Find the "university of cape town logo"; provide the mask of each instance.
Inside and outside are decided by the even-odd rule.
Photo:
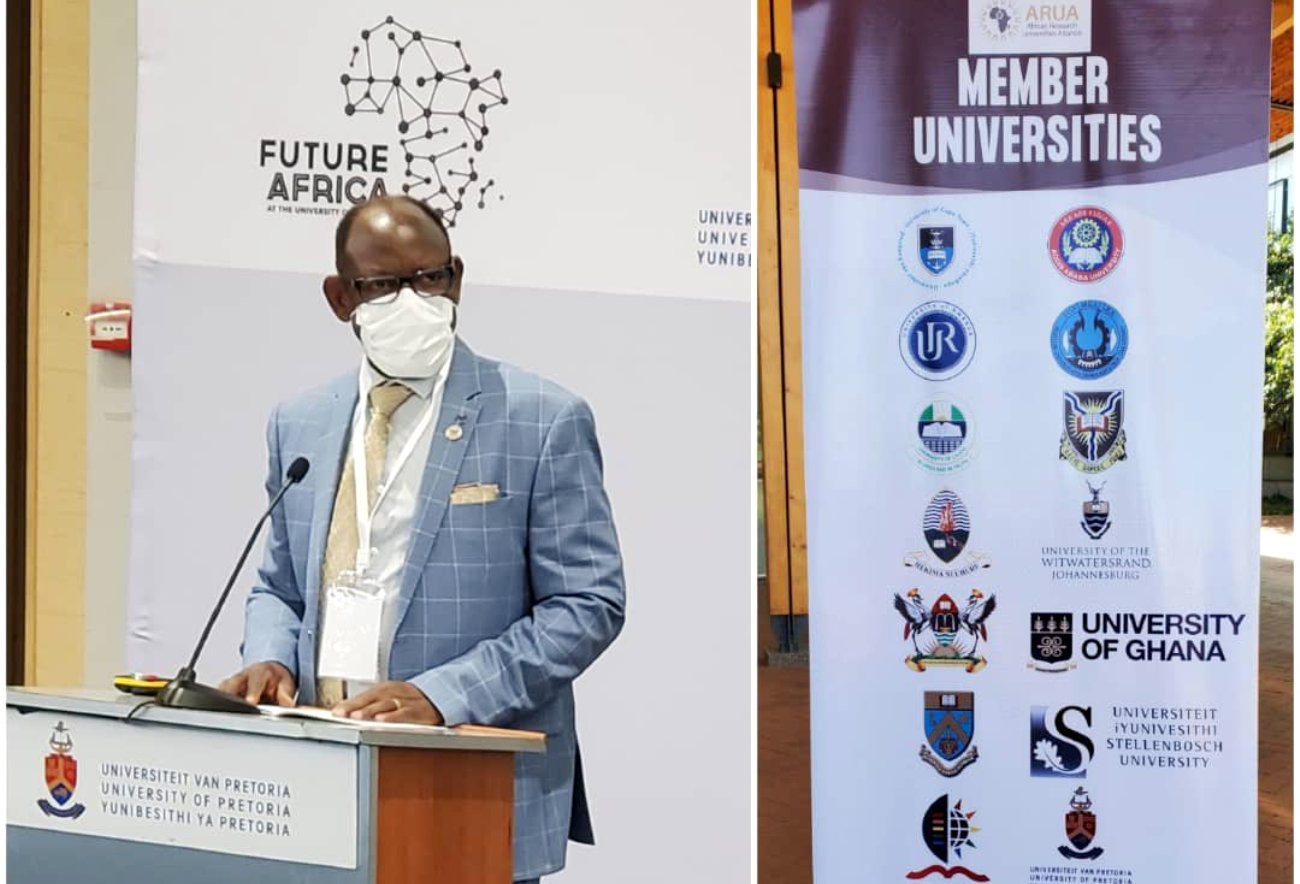
[[[496,180],[485,176],[475,162],[489,136],[488,113],[510,101],[503,91],[501,70],[481,73],[470,64],[460,41],[410,29],[388,15],[382,22],[360,31],[360,42],[352,46],[348,66],[340,78],[345,94],[343,110],[349,116],[360,114],[392,114],[404,167],[402,191],[430,205],[452,227],[459,213],[471,204],[483,209]]]
[[[920,758],[944,777],[954,777],[979,759],[978,750],[972,743],[975,725],[974,692],[952,691],[948,692],[928,691],[924,693],[923,723],[926,742],[920,749]]]
[[[1067,212],[1054,225],[1049,241],[1049,252],[1053,264],[1061,274],[1076,282],[1095,282],[1112,272],[1123,254],[1124,241],[1122,231],[1115,219],[1102,209],[1094,207],[1083,207]]]
[[[73,744],[70,733],[60,720],[53,730],[49,743],[51,753],[44,758],[44,777],[47,788],[54,803],[44,799],[37,800],[37,806],[48,816],[75,819],[84,812],[85,808],[81,803],[69,805],[73,798],[77,780],[77,763],[72,753]]]
[[[1098,473],[1127,458],[1126,449],[1126,435],[1123,428],[1124,408],[1124,390],[1110,391],[1063,392],[1063,415],[1064,429],[1060,445],[1060,458],[1084,473]]]
[[[1087,768],[1095,753],[1095,744],[1084,728],[1092,727],[1092,708],[1073,705],[1057,708],[1033,706],[1030,713],[1030,755],[1031,777],[1062,777],[1079,778],[1086,777]]]
[[[1060,854],[1066,858],[1095,860],[1103,854],[1104,850],[1099,847],[1088,848],[1097,835],[1097,825],[1096,816],[1092,809],[1093,804],[1086,790],[1081,786],[1075,790],[1069,804],[1070,809],[1065,815],[1065,828],[1068,842],[1073,847],[1062,845],[1057,848]]]
[[[942,301],[929,301],[918,306],[906,316],[901,326],[899,342],[901,356],[910,369],[917,375],[930,380],[945,380],[956,376],[966,369],[973,357],[976,344],[975,329],[969,317],[955,305]]]
[[[1051,336],[1052,355],[1060,367],[1072,376],[1086,380],[1104,377],[1116,369],[1126,354],[1128,343],[1127,326],[1120,312],[1106,302],[1085,299],[1064,309],[1053,324]]]
[[[971,455],[973,430],[968,411],[949,398],[942,396],[927,401],[920,411],[916,426],[917,441],[914,447],[914,456],[919,465],[935,473],[952,473],[968,465]]]
[[[905,664],[914,671],[921,672],[932,666],[959,666],[969,673],[978,672],[987,665],[987,660],[977,654],[980,641],[988,638],[986,622],[996,608],[996,595],[985,596],[979,589],[972,589],[965,607],[959,607],[948,594],[941,595],[931,607],[927,607],[919,589],[911,588],[905,597],[895,594],[893,603],[896,610],[905,621],[903,638],[912,642],[914,654],[905,659]]]
[[[1091,483],[1086,483],[1091,499],[1082,503],[1083,519],[1080,525],[1091,539],[1100,540],[1108,531],[1111,526],[1110,515],[1110,505],[1108,501],[1102,500],[1100,496],[1106,483],[1102,482],[1099,487],[1093,487]]]
[[[937,493],[928,504],[922,517],[922,527],[927,549],[908,553],[903,564],[926,574],[939,577],[957,577],[964,576],[991,565],[988,555],[968,550],[967,545],[971,531],[971,519],[965,504],[955,492],[945,489]]]
[[[915,283],[929,289],[947,288],[960,282],[974,265],[977,257],[977,242],[971,227],[959,213],[943,207],[935,207],[918,213],[910,218],[899,233],[897,247],[897,260],[904,273]]]
[[[976,812],[962,810],[962,799],[950,804],[949,796],[945,794],[936,799],[926,810],[922,820],[921,831],[925,846],[942,865],[933,864],[924,868],[906,873],[909,880],[921,880],[937,874],[948,880],[959,875],[976,882],[988,882],[989,878],[960,864],[950,864],[963,859],[963,850],[976,847],[970,836],[980,830],[971,823]]]
[[[1069,671],[1076,667],[1071,661],[1073,652],[1073,625],[1071,615],[1067,612],[1032,612],[1031,617],[1031,662],[1028,667],[1040,672],[1057,673]]]

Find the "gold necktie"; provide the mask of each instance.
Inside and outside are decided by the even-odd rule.
[[[341,573],[355,568],[358,545],[356,502],[356,486],[354,464],[350,448],[337,491],[328,537],[321,583],[322,591],[327,590]],[[384,467],[392,416],[396,409],[412,395],[410,388],[397,384],[386,384],[372,387],[369,394],[370,412],[363,441],[369,505],[373,508]],[[344,698],[342,679],[321,677],[317,682],[317,704],[326,707],[333,706]]]

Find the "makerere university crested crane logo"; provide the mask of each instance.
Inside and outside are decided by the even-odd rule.
[[[259,156],[261,168],[270,174],[265,197],[267,212],[297,215],[339,215],[358,202],[392,192],[405,193],[428,204],[451,228],[468,208],[485,209],[491,198],[503,199],[496,179],[487,175],[479,162],[492,134],[488,119],[509,103],[500,69],[482,69],[472,64],[461,40],[407,27],[390,15],[374,25],[360,30],[337,82],[342,86],[341,114],[359,120],[372,115],[393,121],[389,141],[356,142],[261,138]]]

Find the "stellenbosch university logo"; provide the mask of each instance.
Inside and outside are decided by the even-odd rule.
[[[270,175],[266,193],[267,211],[285,214],[338,214],[367,199],[398,190],[428,204],[452,227],[460,213],[471,205],[483,209],[497,182],[483,173],[476,160],[489,138],[488,114],[507,103],[500,69],[481,74],[470,63],[459,40],[412,30],[389,16],[375,26],[361,30],[339,79],[344,91],[342,113],[349,117],[372,114],[393,120],[392,141],[363,143],[271,137],[260,139],[259,165]]]

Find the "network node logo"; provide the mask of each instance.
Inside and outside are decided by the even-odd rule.
[[[408,28],[389,15],[378,25],[360,31],[360,43],[353,45],[347,71],[339,77],[345,92],[345,115],[394,113],[405,166],[403,192],[430,205],[452,227],[459,213],[471,204],[485,209],[488,195],[497,183],[479,170],[474,154],[482,152],[489,134],[488,113],[508,104],[499,69],[481,76],[472,67],[459,40],[437,37]]]

